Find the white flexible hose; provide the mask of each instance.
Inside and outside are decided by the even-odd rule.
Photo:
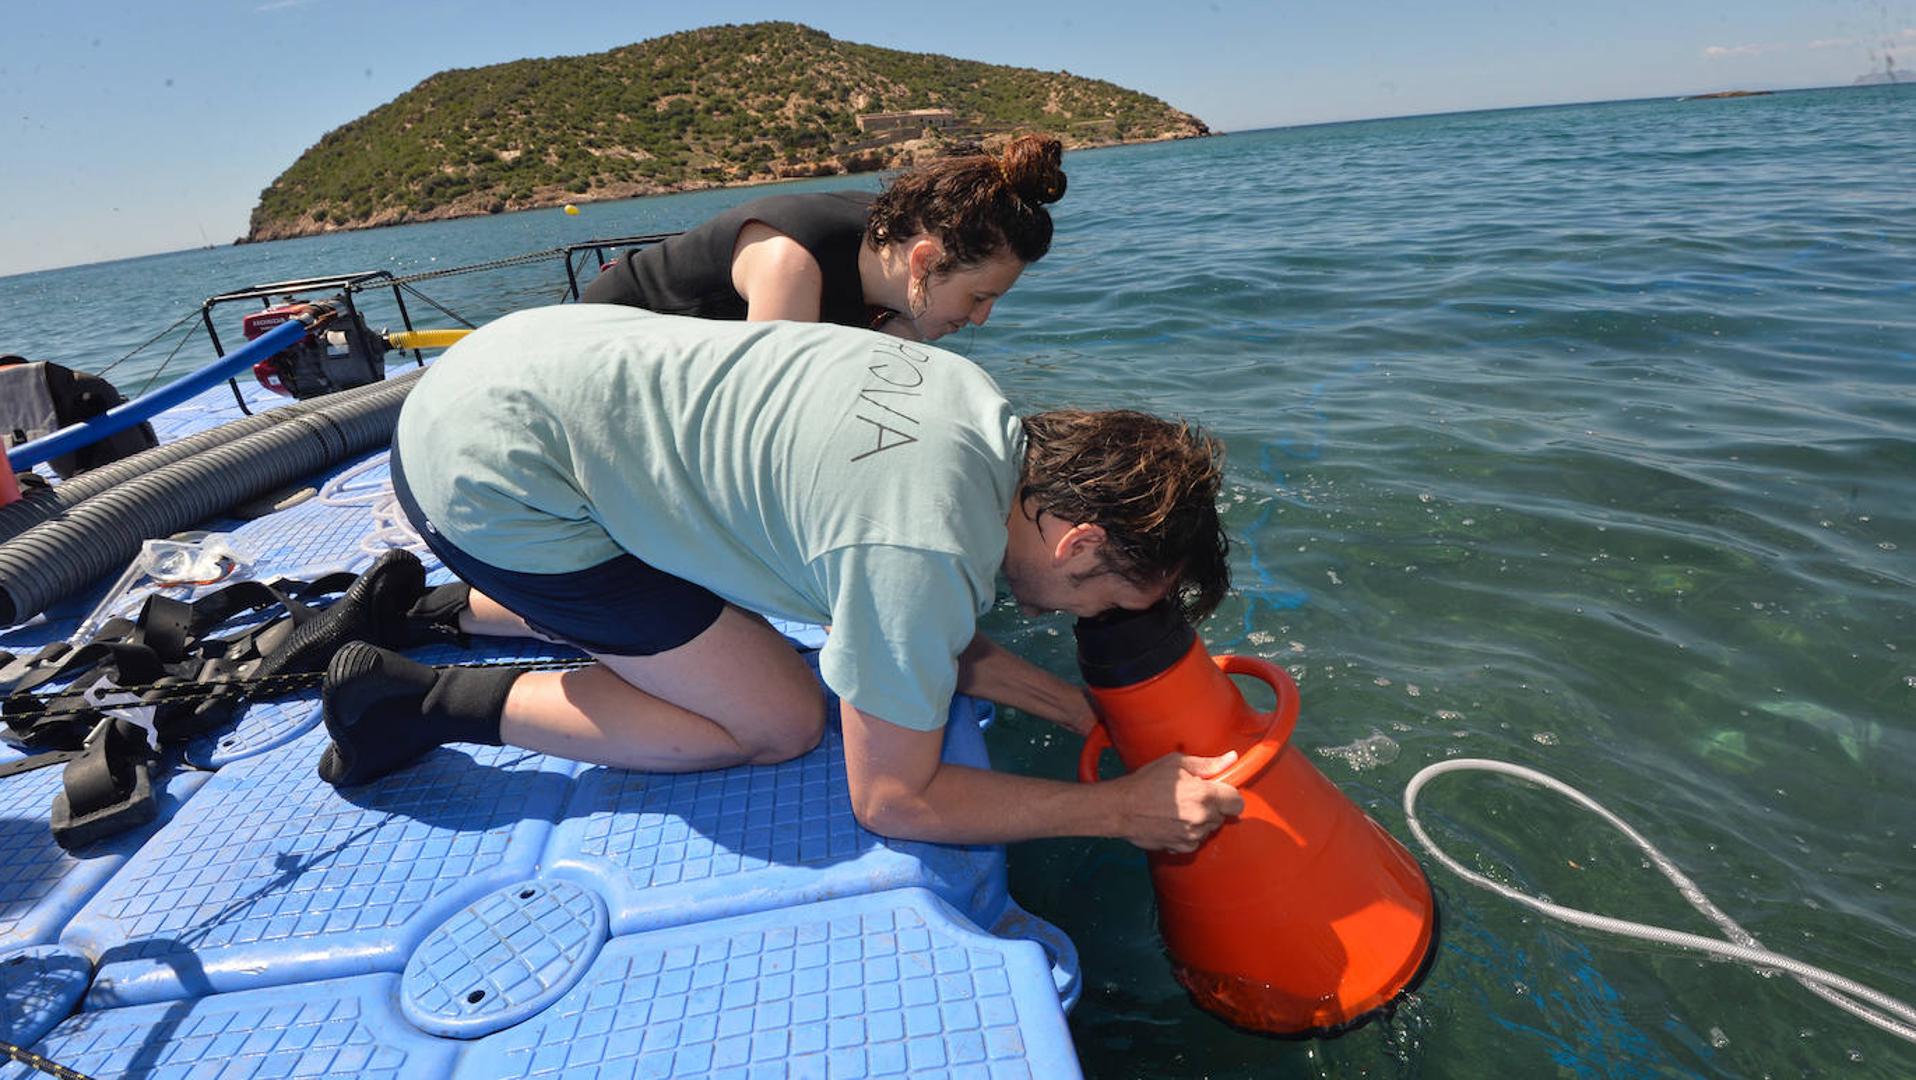
[[[411,527],[399,505],[389,479],[355,488],[348,487],[371,469],[386,464],[383,458],[373,457],[330,478],[319,492],[318,499],[326,505],[367,508],[372,518],[373,526],[361,539],[359,549],[363,556],[375,556],[389,548],[402,547],[428,558],[433,558],[420,537]]]
[[[1690,949],[1764,968],[1786,971],[1817,995],[1877,1027],[1907,1041],[1916,1042],[1916,1007],[1832,972],[1765,949],[1741,926],[1715,906],[1682,871],[1630,825],[1582,792],[1546,774],[1519,765],[1487,759],[1455,759],[1427,765],[1414,776],[1405,789],[1403,804],[1411,833],[1434,859],[1467,881],[1555,919],[1589,929]],[[1729,942],[1564,907],[1530,895],[1469,870],[1438,847],[1424,829],[1414,809],[1417,794],[1429,780],[1448,772],[1490,772],[1516,777],[1560,793],[1598,815],[1633,841],[1693,906],[1723,930]],[[1866,1002],[1884,1011],[1876,1012],[1860,1002]]]

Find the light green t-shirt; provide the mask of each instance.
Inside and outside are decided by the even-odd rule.
[[[869,331],[823,324],[722,322],[658,315],[625,306],[581,304],[516,312],[480,329],[447,351],[424,375],[401,411],[395,438],[411,491],[438,531],[467,554],[502,569],[545,574],[583,570],[627,552],[754,612],[833,625],[820,659],[825,683],[863,712],[923,731],[941,726],[956,679],[956,659],[992,601],[1023,451],[1021,423],[988,375],[961,356]]]

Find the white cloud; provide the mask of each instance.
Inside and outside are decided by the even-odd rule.
[[[1715,45],[1704,47],[1703,54],[1706,58],[1717,59],[1729,57],[1754,56],[1773,50],[1778,46],[1755,44],[1746,44],[1733,46],[1719,46]]]
[[[271,0],[269,2],[259,5],[254,9],[259,13],[283,10],[299,7],[308,6],[315,0]]]
[[[1855,38],[1831,38],[1813,40],[1805,44],[1807,49],[1817,50],[1830,48],[1854,46],[1858,43]]]

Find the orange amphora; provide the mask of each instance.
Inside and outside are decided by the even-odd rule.
[[[1103,749],[1113,745],[1127,769],[1136,769],[1170,752],[1213,758],[1235,749],[1240,757],[1215,778],[1239,789],[1245,808],[1189,855],[1154,853],[1149,857],[1161,928],[1178,979],[1199,1006],[1245,1028],[1285,1036],[1329,1036],[1359,1025],[1390,1006],[1421,979],[1434,953],[1437,913],[1428,881],[1410,852],[1348,799],[1289,742],[1300,709],[1296,685],[1281,667],[1252,657],[1210,657],[1178,609],[1168,601],[1143,612],[1122,612],[1077,622],[1079,665],[1103,721],[1091,732],[1080,757],[1080,780],[1094,782]],[[1275,691],[1272,711],[1257,712],[1229,676],[1255,677]]]

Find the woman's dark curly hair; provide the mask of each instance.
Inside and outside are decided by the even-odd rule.
[[[1056,410],[1022,418],[1026,447],[1020,498],[1068,522],[1097,524],[1105,530],[1108,569],[1147,589],[1174,577],[1174,592],[1193,623],[1209,615],[1229,590],[1228,542],[1216,508],[1222,477],[1223,449],[1218,441],[1191,424],[1133,411]]]
[[[1034,262],[1048,251],[1054,228],[1045,204],[1059,201],[1066,189],[1066,177],[1061,168],[1061,142],[1052,136],[1025,135],[1011,141],[1000,154],[972,154],[938,160],[899,175],[873,200],[867,224],[866,241],[875,250],[926,232],[938,238],[945,252],[933,270],[940,273],[975,265],[1007,249],[1022,263]]]

